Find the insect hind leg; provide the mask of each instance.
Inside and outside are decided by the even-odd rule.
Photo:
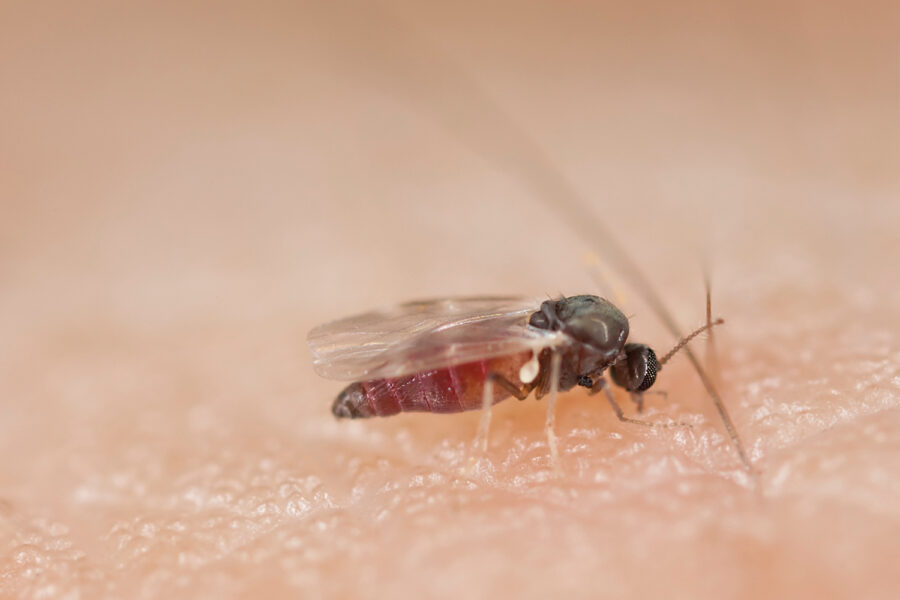
[[[518,386],[514,383],[499,373],[492,372],[487,375],[486,382],[489,381],[493,384],[497,385],[504,390],[517,399],[521,401],[525,400],[530,394],[534,387],[534,383]]]
[[[474,446],[482,452],[486,452],[489,434],[491,411],[494,401],[494,386],[496,385],[520,401],[526,399],[534,387],[534,383],[518,386],[498,372],[489,372],[486,377],[483,388],[482,413]]]

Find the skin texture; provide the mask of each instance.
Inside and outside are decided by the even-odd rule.
[[[897,598],[900,545],[900,310],[897,166],[899,129],[897,6],[819,3],[606,5],[422,6],[419,2],[350,10],[301,5],[107,4],[7,2],[0,11],[0,203],[0,596],[29,598],[362,597],[396,598],[705,597]],[[619,423],[601,397],[574,390],[560,398],[557,421],[562,477],[555,477],[546,450],[544,403],[507,401],[495,407],[488,452],[465,474],[478,413],[336,422],[328,408],[343,384],[315,377],[303,338],[319,322],[410,298],[474,294],[600,293],[583,256],[596,248],[572,232],[553,197],[540,192],[504,119],[518,124],[587,201],[583,219],[603,222],[641,265],[685,330],[704,321],[701,262],[711,262],[715,313],[727,319],[715,338],[720,389],[759,476],[755,490],[684,357],[665,365],[647,402],[645,418],[689,421],[691,429],[649,430]],[[599,266],[631,321],[632,341],[647,342],[661,355],[676,343],[608,261]],[[462,80],[485,95],[472,102]]]

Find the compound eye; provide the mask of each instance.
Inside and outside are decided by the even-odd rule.
[[[626,358],[612,367],[611,374],[614,382],[629,391],[640,392],[647,390],[654,384],[659,368],[658,360],[653,350],[644,344],[625,344]]]
[[[647,352],[644,376],[639,386],[635,391],[641,392],[650,388],[655,382],[659,368],[658,361],[654,351],[647,347]]]

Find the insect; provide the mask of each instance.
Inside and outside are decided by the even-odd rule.
[[[605,376],[608,370],[613,382],[628,391],[640,411],[644,394],[654,383],[664,364],[695,336],[723,320],[712,321],[692,332],[660,360],[648,345],[628,342],[630,332],[628,318],[608,300],[592,295],[579,295],[543,301],[538,307],[536,301],[514,297],[459,298],[406,303],[390,308],[343,319],[314,328],[308,336],[316,371],[323,377],[353,381],[335,399],[331,410],[337,418],[367,418],[411,411],[449,413],[486,408],[511,396],[524,401],[533,391],[536,398],[581,386],[593,393],[604,392],[619,420],[647,425],[659,425],[626,417],[609,388]]]
[[[377,22],[377,29],[391,42],[383,47],[366,47],[366,65],[372,60],[384,74],[390,93],[406,98],[417,110],[423,108],[435,121],[488,161],[511,171],[562,224],[608,262],[645,302],[675,338],[683,339],[675,349],[684,348],[684,352],[702,383],[744,467],[756,482],[756,473],[734,423],[713,379],[689,346],[684,345],[694,334],[684,337],[666,305],[627,248],[617,241],[617,236],[598,215],[597,206],[557,168],[541,143],[523,128],[450,56],[388,11],[372,7],[364,21],[367,32]],[[374,369],[368,375],[362,373],[360,379],[399,376],[380,374]],[[324,353],[317,361],[320,369],[325,369],[326,358]],[[373,312],[367,318],[384,320],[390,318]],[[489,392],[493,386],[492,378],[486,378],[484,387]],[[614,375],[621,366],[619,358],[610,369]],[[377,353],[386,349],[376,344],[370,348]],[[552,411],[548,408],[548,423]]]

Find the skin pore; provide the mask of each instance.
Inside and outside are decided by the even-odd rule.
[[[684,597],[894,597],[900,523],[900,415],[897,173],[899,128],[894,7],[794,3],[749,7],[504,6],[390,4],[390,12],[282,5],[37,5],[10,3],[0,24],[0,63],[7,92],[0,94],[0,203],[0,531],[0,597]],[[702,264],[709,261],[717,327],[715,367],[702,338],[691,345],[710,369],[758,475],[755,490],[701,384],[682,355],[667,363],[646,401],[645,418],[691,422],[691,429],[647,430],[619,423],[603,399],[576,390],[559,398],[556,425],[562,476],[555,476],[547,451],[543,402],[508,400],[494,407],[489,445],[474,474],[463,476],[480,415],[408,415],[357,422],[335,422],[328,407],[343,384],[315,377],[304,341],[307,330],[323,321],[411,298],[482,294],[601,294],[594,269],[631,322],[631,338],[664,353],[677,341],[603,252],[601,235],[613,235],[645,273],[684,331],[705,322]],[[603,225],[596,242],[563,215],[556,185],[527,168],[535,149],[554,163],[586,203],[583,222]],[[458,93],[463,74],[498,110]],[[534,148],[510,135],[516,122]],[[461,73],[433,60],[449,55]]]

